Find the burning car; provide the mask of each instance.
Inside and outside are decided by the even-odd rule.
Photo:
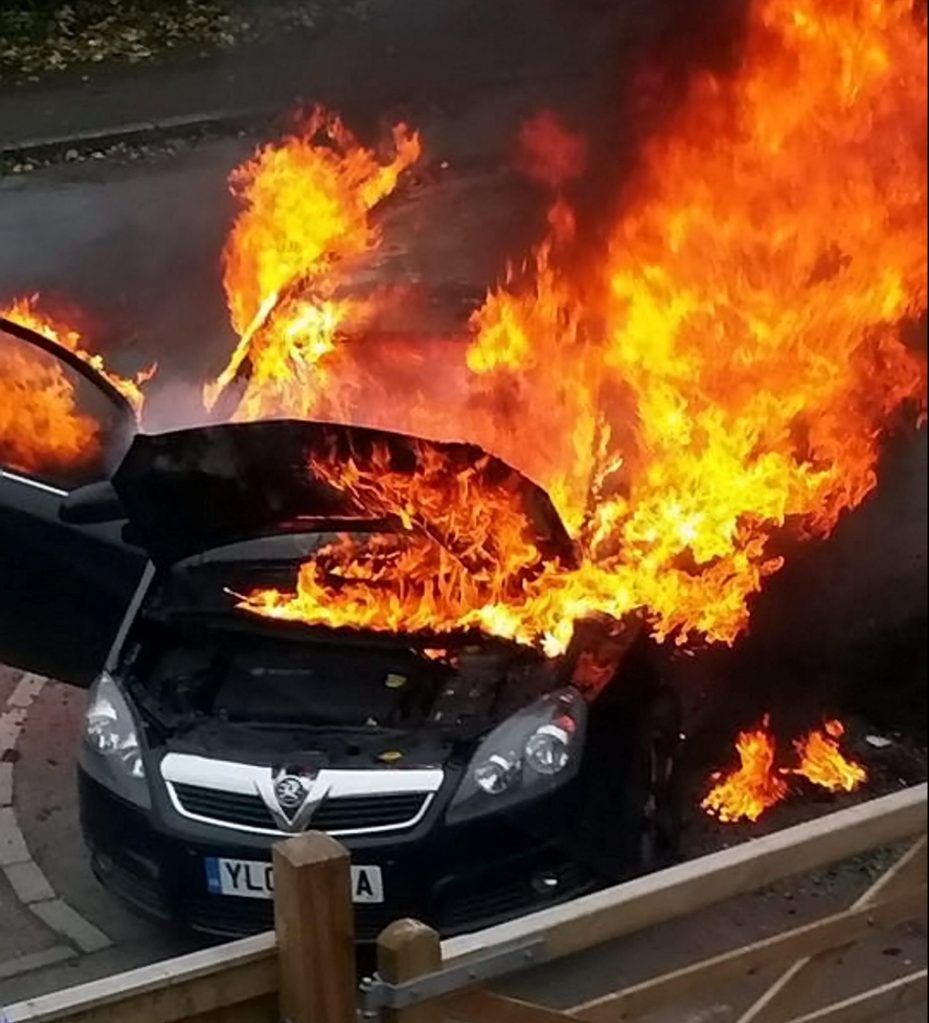
[[[372,621],[369,628],[288,615],[267,599],[310,563],[328,576],[335,606],[340,587],[383,588],[377,558],[397,559],[410,544],[438,550],[438,573],[449,557],[478,590],[490,533],[477,550],[455,532],[454,501],[439,501],[438,479],[469,483],[452,494],[457,502],[482,492],[498,499],[492,518],[509,528],[518,520],[524,544],[541,558],[513,569],[519,586],[527,573],[574,557],[573,545],[546,493],[515,470],[474,445],[440,443],[377,430],[296,420],[231,423],[150,435],[138,432],[132,407],[86,364],[79,371],[109,418],[96,415],[84,447],[94,453],[77,478],[56,470],[54,458],[4,451],[3,505],[15,505],[76,561],[98,562],[100,549],[119,551],[126,580],[142,559],[147,564],[89,698],[79,756],[80,815],[96,873],[105,885],[143,910],[215,934],[243,933],[268,926],[271,917],[270,847],[281,838],[313,828],[330,832],[351,850],[359,935],[369,937],[397,915],[415,914],[451,934],[586,891],[675,854],[679,706],[651,664],[649,648],[637,618],[581,620],[567,649],[553,658],[522,637],[507,638],[436,616],[435,630]],[[366,465],[406,496],[399,507],[357,483]],[[54,347],[20,326],[9,336],[53,359]]]
[[[382,915],[410,912],[452,931],[587,889],[674,849],[678,706],[653,669],[638,615],[658,642],[734,644],[749,626],[751,604],[797,543],[824,539],[875,490],[884,438],[926,417],[926,282],[925,19],[911,2],[822,4],[759,0],[747,5],[737,61],[693,73],[678,97],[646,62],[641,82],[663,100],[633,134],[643,144],[614,168],[557,116],[541,114],[520,131],[521,170],[545,190],[545,232],[444,343],[418,361],[407,348],[408,306],[423,302],[427,279],[447,284],[456,274],[386,274],[390,209],[429,180],[420,133],[401,121],[375,149],[362,144],[335,113],[315,106],[229,176],[239,210],[222,252],[222,280],[236,342],[225,367],[202,387],[204,408],[234,424],[149,437],[138,433],[139,379],[118,378],[72,329],[41,322],[38,337],[10,326],[18,351],[0,350],[0,525],[0,611],[8,644],[31,613],[43,642],[82,649],[69,620],[108,588],[115,606],[148,563],[91,701],[81,766],[85,824],[99,874],[134,900],[212,931],[240,930],[268,919],[268,844],[305,826],[328,827],[352,848],[364,932]],[[782,753],[765,721],[739,734],[732,769],[715,775],[702,807],[725,821],[752,820],[787,796],[793,776],[836,792],[859,785],[864,768],[840,758],[841,721],[829,720]],[[401,325],[396,348],[370,340]],[[37,307],[18,302],[12,319],[36,318]],[[587,184],[613,182],[593,204]]]

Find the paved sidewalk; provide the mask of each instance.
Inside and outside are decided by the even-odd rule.
[[[199,60],[185,58],[155,64],[68,71],[30,87],[10,87],[0,97],[0,152],[156,130],[173,130],[198,123],[267,116],[290,109],[298,99],[321,101],[348,112],[369,110],[375,99],[380,117],[411,102],[441,104],[527,77],[556,80],[586,75],[625,17],[638,10],[641,0],[628,0],[614,10],[579,9],[573,0],[445,0],[431,4],[417,0],[374,0],[365,18],[339,23],[315,39],[292,39]]]
[[[71,959],[82,951],[97,951],[109,946],[109,939],[60,898],[32,856],[24,837],[14,804],[13,768],[19,758],[17,743],[30,708],[43,687],[44,679],[0,666],[0,918],[4,924],[0,944],[0,990],[15,976]]]
[[[205,942],[139,917],[104,890],[93,877],[79,827],[74,758],[86,697],[83,691],[0,664],[0,1020],[4,1004],[192,950]]]

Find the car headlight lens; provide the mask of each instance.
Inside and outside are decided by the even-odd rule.
[[[556,724],[541,726],[528,740],[525,748],[526,764],[541,775],[554,775],[565,769],[569,764],[571,736],[567,730]]]
[[[487,760],[476,766],[473,770],[474,781],[481,790],[489,794],[497,794],[505,791],[518,780],[519,772],[519,763],[499,754],[492,754]]]
[[[118,685],[109,673],[103,672],[98,676],[88,695],[88,704],[84,721],[83,740],[80,761],[85,770],[105,786],[137,804],[145,806],[151,805],[145,774],[145,768],[139,736],[129,706]]]
[[[567,782],[576,773],[580,760],[586,726],[586,704],[576,689],[568,688],[549,694],[513,715],[498,726],[480,744],[448,810],[448,821],[455,822],[497,811],[504,806],[531,799]]]

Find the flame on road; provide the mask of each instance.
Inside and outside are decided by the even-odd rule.
[[[800,764],[794,767],[779,766],[777,762],[777,743],[770,726],[770,719],[767,715],[758,729],[740,733],[735,744],[741,766],[729,773],[719,772],[712,775],[713,786],[700,805],[704,810],[726,824],[742,820],[757,821],[764,812],[783,800],[789,793],[788,776],[801,776],[814,785],[832,792],[852,792],[867,780],[867,771],[863,766],[848,758],[840,748],[840,742],[846,731],[841,721],[834,719],[826,722],[822,729],[813,729],[791,745]]]
[[[741,732],[735,743],[741,765],[727,776],[721,773],[713,775],[714,785],[701,804],[702,808],[726,824],[742,820],[757,821],[764,812],[784,799],[788,792],[788,785],[775,768],[776,742],[769,728],[769,720],[767,716],[759,729]]]
[[[811,782],[832,792],[852,792],[867,780],[867,772],[863,766],[847,758],[840,749],[839,742],[846,732],[844,726],[840,720],[829,720],[821,729],[815,729],[794,744],[801,764],[794,771]]]

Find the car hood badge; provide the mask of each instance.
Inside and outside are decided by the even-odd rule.
[[[286,774],[275,781],[274,792],[281,810],[288,815],[294,814],[303,804],[309,791],[310,785],[302,776],[291,774]]]
[[[325,797],[325,788],[319,784],[320,765],[303,765],[297,766],[289,765],[276,768],[272,771],[271,793],[273,800],[265,799],[282,830],[293,831],[304,830],[313,813]]]

